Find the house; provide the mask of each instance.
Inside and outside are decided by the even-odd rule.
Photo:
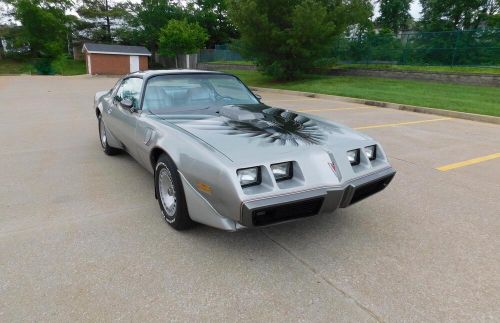
[[[108,44],[85,43],[82,48],[82,51],[85,57],[87,73],[91,75],[99,74],[112,75],[122,75],[137,71],[148,70],[148,57],[152,55],[145,47],[137,46],[112,45]]]

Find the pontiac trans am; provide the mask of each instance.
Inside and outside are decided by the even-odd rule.
[[[155,195],[165,221],[178,230],[188,229],[196,222],[229,231],[271,225],[331,212],[339,208],[344,208],[384,189],[395,175],[380,144],[368,136],[347,127],[319,117],[266,105],[235,76],[217,72],[190,70],[164,70],[132,73],[120,79],[113,89],[95,94],[94,107],[98,121],[99,137],[104,154],[112,155],[125,151],[154,175]]]

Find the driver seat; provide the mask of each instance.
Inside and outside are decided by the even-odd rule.
[[[166,92],[162,87],[156,86],[147,87],[144,99],[144,108],[151,110],[151,109],[156,110],[168,108],[172,107],[172,99]]]
[[[202,102],[214,102],[215,100],[215,95],[214,91],[209,88],[205,86],[200,86],[202,87],[198,87],[189,89],[187,95],[188,99],[188,103],[193,104],[194,102],[194,104]]]

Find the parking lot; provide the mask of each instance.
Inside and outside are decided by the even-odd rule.
[[[500,126],[324,99],[260,91],[265,103],[322,116],[358,129],[380,141],[398,173],[390,186],[383,192],[348,208],[326,215],[264,229],[230,233],[199,225],[188,232],[176,232],[164,222],[154,195],[152,176],[126,154],[110,157],[101,151],[92,103],[94,92],[112,87],[116,79],[84,76],[70,77],[39,77],[19,76],[0,79],[0,321],[198,321],[352,321],[500,321],[500,161]]]

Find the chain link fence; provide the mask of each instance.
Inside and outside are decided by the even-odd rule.
[[[241,61],[245,59],[241,56],[238,52],[231,50],[227,44],[223,44],[221,45],[216,45],[214,49],[205,49],[201,50],[199,54],[198,61],[202,63],[209,62],[214,62],[237,61]]]
[[[354,37],[347,37],[336,40],[329,55],[339,63],[346,64],[376,64],[399,65],[436,66],[500,66],[500,29],[488,30],[472,30],[441,32],[407,32],[396,35],[388,33],[367,33]],[[199,57],[199,62],[232,61],[239,61],[244,60],[240,54],[232,50],[226,45],[219,45],[215,49],[201,50]]]
[[[466,30],[464,31],[438,32],[410,32],[402,33],[397,36],[390,34],[378,34],[370,33],[350,38],[337,39],[332,55],[339,63],[368,64],[419,65],[452,66],[495,66],[500,65],[500,30]]]

